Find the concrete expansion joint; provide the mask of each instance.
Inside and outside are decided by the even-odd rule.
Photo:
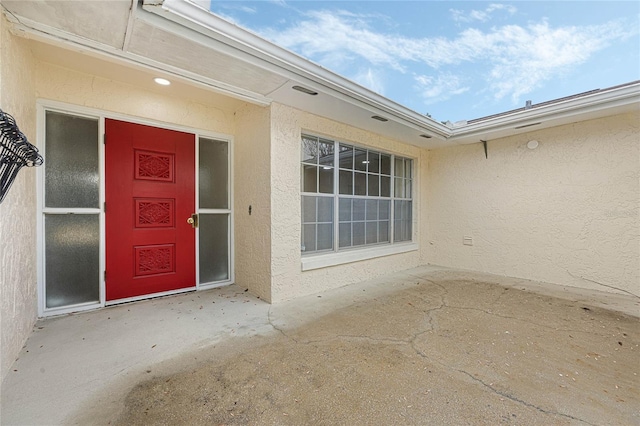
[[[473,380],[479,383],[485,387],[489,389],[494,393],[498,395],[518,403],[534,409],[548,415],[555,415],[567,418],[573,420],[577,421],[593,426],[598,426],[583,419],[578,418],[571,415],[554,411],[547,410],[534,404],[528,402],[523,400],[503,391],[501,391],[492,386],[492,385],[485,382],[481,379],[466,371],[450,367],[452,370],[466,375]]]

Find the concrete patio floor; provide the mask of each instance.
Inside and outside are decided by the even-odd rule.
[[[375,425],[406,424],[537,424],[640,425],[640,301],[637,297],[582,290],[484,274],[433,267],[424,267],[271,306],[234,286],[111,307],[97,311],[41,320],[2,384],[0,424],[111,424],[134,425],[164,424]]]

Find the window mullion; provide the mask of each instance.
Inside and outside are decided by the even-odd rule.
[[[337,252],[339,248],[339,145],[337,141],[334,141],[334,167],[333,171],[334,175],[334,185],[333,189],[334,203],[333,226],[333,232],[334,252]]]
[[[390,205],[390,212],[389,216],[390,222],[389,226],[390,232],[390,243],[393,244],[395,240],[394,241],[395,227],[395,155],[391,155],[390,176],[391,181],[390,186],[390,196],[391,200]]]

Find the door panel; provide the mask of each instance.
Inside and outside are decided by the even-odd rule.
[[[195,230],[186,221],[195,210],[195,135],[176,131],[107,119],[105,123],[106,137],[105,155],[106,159],[106,301],[108,301],[192,287],[196,286],[195,263]]]

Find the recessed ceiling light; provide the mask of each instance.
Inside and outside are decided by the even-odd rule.
[[[306,94],[314,96],[319,94],[318,93],[310,89],[300,86],[293,86],[292,89],[299,91]]]
[[[387,122],[389,120],[385,118],[380,116],[375,115],[370,118],[383,122]]]
[[[157,77],[159,78],[154,78],[154,80],[157,84],[161,85],[166,86],[170,85],[171,83],[169,80],[162,78]]]
[[[432,138],[432,136],[430,135],[425,134],[421,134],[418,136],[428,139]]]

